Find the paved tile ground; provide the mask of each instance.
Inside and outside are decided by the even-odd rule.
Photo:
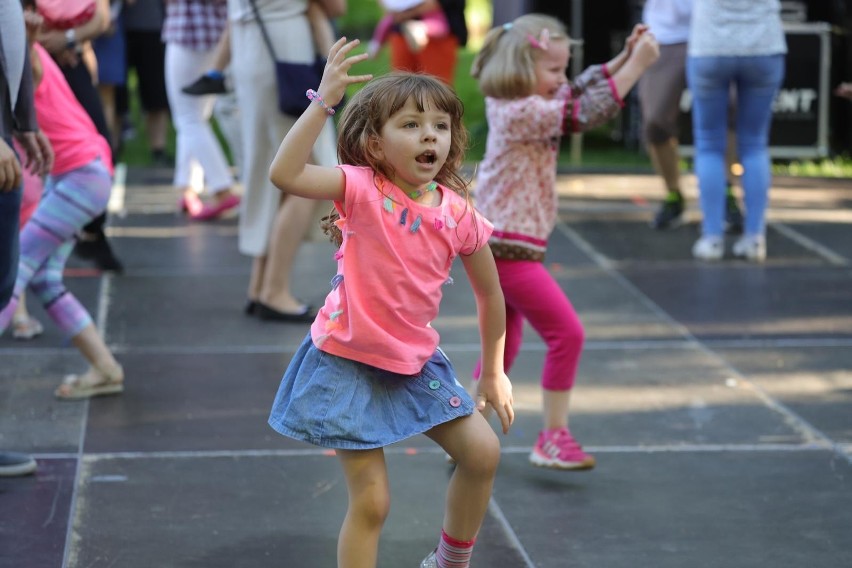
[[[560,178],[561,218],[547,262],[585,321],[588,339],[573,403],[572,430],[598,459],[598,468],[586,473],[553,472],[529,467],[525,457],[540,425],[538,383],[544,344],[530,332],[513,374],[518,420],[503,442],[504,457],[473,565],[480,568],[787,567],[833,568],[852,565],[852,182],[779,178],[773,191],[767,263],[757,266],[731,260],[709,265],[691,260],[689,250],[698,233],[694,223],[665,234],[647,228],[658,194],[658,181],[651,176],[577,175]],[[176,215],[167,171],[131,171],[116,193],[110,235],[128,270],[121,276],[99,274],[77,259],[69,266],[68,284],[93,313],[127,371],[127,389],[122,396],[72,403],[55,401],[51,393],[63,374],[83,369],[81,357],[48,325],[46,335],[29,343],[0,338],[0,446],[36,453],[40,465],[35,477],[0,480],[0,568],[141,568],[334,567],[336,534],[345,509],[345,490],[336,460],[313,447],[283,439],[266,426],[267,413],[281,374],[307,326],[265,323],[241,314],[250,262],[237,252],[235,219],[195,225]],[[381,546],[381,568],[413,568],[434,545],[442,514],[441,496],[450,472],[440,451],[423,437],[387,449],[394,501]],[[471,293],[459,268],[436,326],[461,376],[468,377],[476,359],[477,335]],[[296,291],[307,301],[320,302],[334,268],[331,244],[311,241],[298,256]],[[694,205],[694,179],[687,188]]]

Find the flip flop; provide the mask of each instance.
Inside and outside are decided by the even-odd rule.
[[[106,395],[122,393],[123,389],[123,368],[118,364],[115,369],[108,373],[91,366],[88,371],[81,375],[68,375],[54,393],[57,398],[64,400],[77,400]]]

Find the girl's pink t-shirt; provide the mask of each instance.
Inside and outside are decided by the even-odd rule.
[[[55,156],[54,166],[50,173],[54,175],[62,174],[86,165],[99,157],[112,175],[113,171],[112,155],[109,144],[98,132],[93,122],[75,96],[57,65],[45,49],[37,43],[33,46],[39,57],[44,74],[34,94],[34,100],[39,127],[51,143]]]
[[[334,202],[340,217],[338,224],[343,234],[343,243],[335,254],[338,264],[337,274],[332,281],[332,289],[311,328],[312,339],[319,350],[400,374],[411,375],[418,373],[438,346],[439,335],[430,323],[437,317],[443,286],[448,283],[452,262],[460,254],[469,255],[486,245],[492,230],[491,224],[467,203],[464,198],[446,187],[438,186],[442,196],[440,206],[430,207],[414,202],[399,188],[369,168],[342,165],[346,180],[344,202]]]

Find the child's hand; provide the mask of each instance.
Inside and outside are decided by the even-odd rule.
[[[24,12],[24,18],[26,29],[26,34],[28,41],[33,42],[36,38],[41,30],[44,21],[41,15],[27,8]]]
[[[852,100],[852,83],[842,83],[838,85],[834,91],[835,95]]]
[[[659,57],[659,45],[656,39],[652,33],[646,32],[641,35],[635,45],[631,58],[634,59],[642,70],[646,69],[655,63]]]
[[[369,58],[368,54],[364,53],[357,55],[347,56],[361,42],[357,39],[347,43],[346,37],[342,37],[334,43],[329,52],[328,58],[318,90],[322,98],[329,107],[333,107],[340,103],[349,85],[368,81],[374,77],[370,74],[366,75],[349,75],[350,68],[355,64]]]
[[[628,55],[628,56],[632,54],[637,42],[643,34],[648,31],[649,27],[645,24],[639,23],[634,26],[634,27],[629,37],[625,41],[625,45],[624,49]]]
[[[486,405],[490,405],[496,412],[501,422],[503,433],[508,433],[510,427],[514,420],[512,386],[508,377],[503,373],[491,379],[482,376],[477,382],[476,397],[476,409],[481,412],[485,410]]]

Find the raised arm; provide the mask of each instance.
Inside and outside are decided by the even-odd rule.
[[[269,169],[270,180],[282,191],[303,197],[317,199],[343,200],[344,174],[337,168],[307,164],[313,147],[328,118],[327,108],[333,107],[341,101],[348,85],[365,82],[371,79],[373,75],[348,75],[351,66],[369,57],[366,53],[352,56],[347,55],[359,44],[358,40],[347,42],[345,37],[334,43],[330,51],[324,73],[317,91],[325,107],[314,101],[299,118],[284,138]]]
[[[465,269],[472,286],[476,300],[481,340],[482,362],[481,374],[477,385],[476,406],[481,412],[487,404],[493,407],[500,419],[503,432],[507,433],[514,419],[512,387],[504,369],[504,351],[506,332],[505,302],[490,247],[484,246],[475,253],[462,257]]]
[[[627,53],[627,48],[611,62],[607,66],[619,96],[623,99],[639,79],[646,69],[652,65],[659,57],[659,46],[653,35],[648,32],[644,32],[638,38],[628,56],[623,54]],[[620,57],[625,57],[623,63],[616,62],[615,68],[609,66]]]

